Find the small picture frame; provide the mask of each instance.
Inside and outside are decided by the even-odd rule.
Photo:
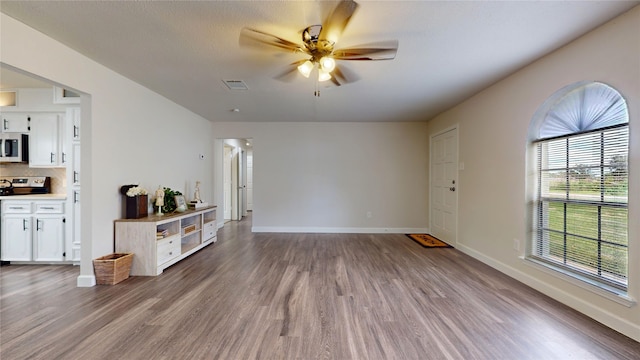
[[[187,210],[187,206],[186,201],[183,195],[177,195],[174,197],[176,206],[176,211],[181,212],[183,212]]]

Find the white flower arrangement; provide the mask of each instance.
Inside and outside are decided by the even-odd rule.
[[[129,197],[133,197],[141,195],[146,195],[148,194],[147,190],[140,186],[134,186],[127,191],[126,194]]]

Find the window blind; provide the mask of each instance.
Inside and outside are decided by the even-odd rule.
[[[530,256],[570,272],[625,290],[627,286],[628,260],[628,137],[628,124],[623,124],[607,128],[536,141],[538,161],[538,190],[536,216],[537,229]]]

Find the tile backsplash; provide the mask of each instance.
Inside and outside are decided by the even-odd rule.
[[[31,168],[26,164],[21,164],[5,163],[0,165],[0,177],[9,177],[32,176],[49,176],[51,179],[51,192],[55,194],[66,194],[66,168]]]

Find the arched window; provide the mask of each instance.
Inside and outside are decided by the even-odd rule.
[[[532,121],[530,136],[536,152],[536,186],[533,235],[527,248],[527,257],[561,272],[589,282],[626,291],[628,268],[628,173],[629,121],[627,105],[623,97],[614,89],[601,82],[577,83],[557,92],[541,107]]]

